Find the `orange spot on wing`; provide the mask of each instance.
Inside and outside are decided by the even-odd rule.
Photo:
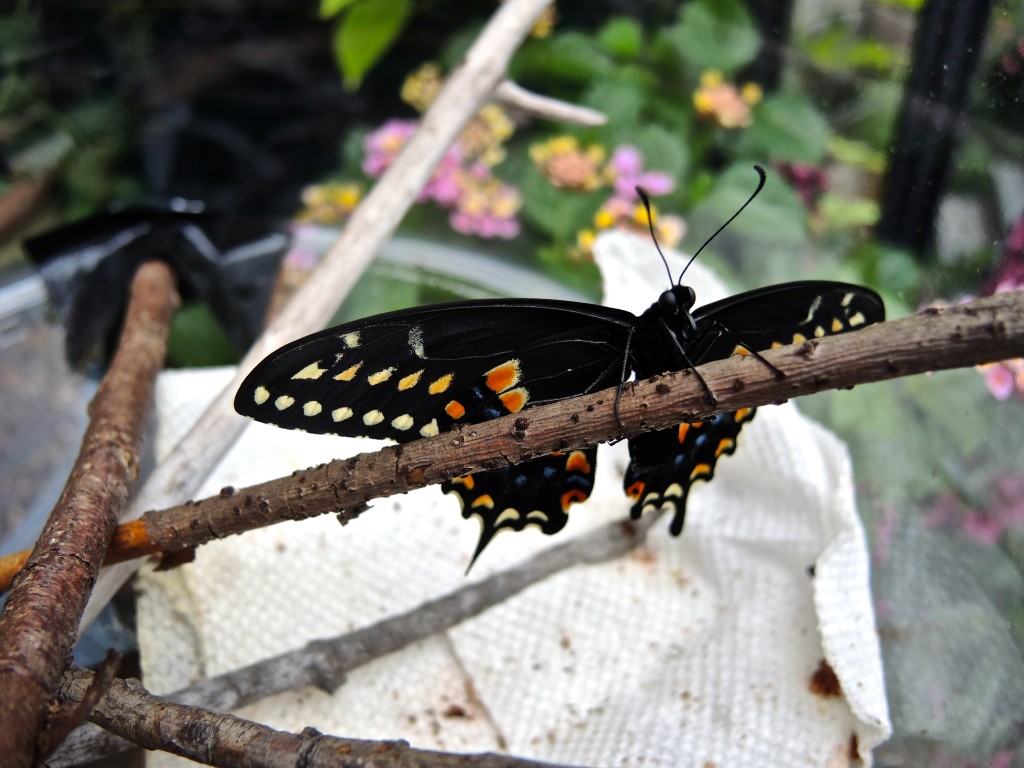
[[[646,487],[643,481],[638,480],[625,489],[627,496],[635,500],[639,500],[642,496]]]
[[[723,438],[719,443],[715,451],[716,457],[720,457],[725,452],[732,450],[735,446],[735,441],[728,438]]]
[[[678,428],[677,438],[679,443],[683,443],[690,429],[691,424],[685,423],[679,423]]]
[[[474,500],[471,505],[473,507],[482,507],[493,508],[494,504],[493,498],[488,494],[482,494]]]
[[[528,391],[524,388],[518,388],[499,395],[499,398],[507,410],[512,413],[517,412],[523,408],[529,399]]]
[[[587,500],[588,494],[583,491],[578,489],[573,489],[561,495],[561,503],[563,511],[567,511],[572,504]]]
[[[741,408],[736,411],[734,415],[735,420],[738,424],[752,417],[753,412],[753,408]]]
[[[750,351],[745,347],[737,344],[734,348],[732,355],[743,355],[741,356],[749,355]]]
[[[587,458],[586,453],[582,451],[572,451],[566,462],[566,471],[576,471],[590,475],[592,468]]]
[[[471,490],[475,487],[475,481],[472,475],[465,476],[453,478],[452,482],[457,483],[463,485],[466,489]]]
[[[455,400],[451,400],[445,407],[445,412],[453,419],[458,419],[465,415],[465,409],[463,405]]]
[[[511,360],[492,369],[485,374],[485,382],[487,387],[493,391],[499,393],[504,391],[516,385],[520,378],[520,365],[519,360]]]

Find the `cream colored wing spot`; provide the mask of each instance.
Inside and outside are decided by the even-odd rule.
[[[262,405],[269,400],[270,393],[265,386],[257,386],[254,392],[254,401],[256,405]]]
[[[814,328],[814,337],[820,338],[826,335],[826,332],[823,326],[819,325]]]
[[[414,326],[409,330],[408,344],[410,349],[417,358],[426,359],[425,353],[422,328],[418,326]]]
[[[285,395],[281,395],[275,401],[275,407],[280,411],[285,410],[292,405],[295,401],[293,397]]]
[[[419,430],[419,434],[423,437],[432,437],[439,434],[439,428],[436,419],[432,419],[429,423],[425,425]]]
[[[413,417],[409,414],[403,414],[392,420],[391,425],[395,430],[405,431],[411,428],[414,423]]]
[[[316,401],[307,401],[303,406],[303,414],[308,417],[319,415],[323,409],[322,405]]]
[[[294,380],[301,380],[305,379],[310,380],[317,380],[327,371],[319,367],[319,360],[315,362],[310,364],[291,377]]]
[[[340,407],[332,411],[331,414],[333,421],[340,422],[348,419],[352,417],[354,412],[350,407]]]
[[[841,305],[844,307],[848,307],[854,298],[854,294],[851,292],[846,293],[841,301]]]
[[[364,424],[368,426],[374,426],[384,421],[384,414],[379,410],[371,410],[364,414],[363,419]]]
[[[359,332],[351,332],[342,336],[343,343],[349,348],[355,348],[359,346],[360,342],[360,336]]]
[[[862,313],[858,311],[852,315],[849,319],[849,323],[851,327],[856,327],[865,323],[866,319]]]
[[[378,385],[390,379],[395,369],[394,367],[389,367],[367,376],[368,383],[372,386]]]
[[[681,485],[677,483],[673,483],[664,490],[663,497],[667,498],[680,497],[683,495],[683,489]]]
[[[354,364],[338,374],[334,376],[334,380],[347,382],[352,380],[356,375],[363,364],[363,360]]]

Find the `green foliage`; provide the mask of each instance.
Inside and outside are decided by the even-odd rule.
[[[345,87],[350,90],[357,89],[368,71],[373,67],[396,40],[406,25],[412,10],[411,0],[323,0],[321,7],[321,16],[341,15],[334,28],[332,50],[343,77]],[[324,12],[333,9],[333,14]]]
[[[190,302],[181,307],[175,314],[172,322],[168,344],[168,364],[174,367],[205,367],[235,364],[238,359],[238,354],[208,307],[201,302]]]
[[[642,48],[644,34],[641,26],[635,19],[619,17],[610,20],[598,32],[597,39],[600,46],[610,55],[619,61],[632,61],[638,58]]]
[[[550,38],[527,41],[510,65],[510,74],[514,80],[522,82],[544,82],[549,85],[545,90],[550,92],[551,85],[570,85],[583,86],[614,75],[614,64],[595,38],[581,33],[569,31]]]
[[[740,0],[696,0],[683,6],[678,22],[665,30],[658,38],[658,46],[675,60],[684,71],[693,76],[706,69],[715,69],[727,74],[732,74],[753,59],[760,47],[760,37],[749,15]]]
[[[774,177],[766,185],[759,196],[729,227],[733,233],[777,244],[794,244],[802,242],[806,237],[806,213],[800,201],[790,187]],[[718,176],[709,192],[692,216],[708,221],[725,221],[737,211],[749,197],[758,179],[749,163],[735,163]]]
[[[767,98],[753,108],[753,123],[743,134],[737,145],[737,151],[745,156],[805,163],[820,163],[825,159],[829,130],[823,116],[806,97],[794,92],[783,92]]]

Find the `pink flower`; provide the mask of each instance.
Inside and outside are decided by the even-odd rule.
[[[652,196],[657,197],[671,193],[675,187],[675,182],[669,175],[661,172],[643,170],[644,160],[642,153],[636,148],[630,145],[620,145],[614,151],[607,165],[606,172],[612,179],[616,196],[630,201],[635,195],[635,187],[641,186]]]
[[[952,494],[945,494],[939,497],[925,516],[925,526],[931,528],[958,528],[960,533],[966,538],[982,544],[991,545],[997,544],[1005,532],[1024,525],[1024,477],[1005,475],[996,478],[992,484],[993,491],[985,509],[964,509],[961,501]]]

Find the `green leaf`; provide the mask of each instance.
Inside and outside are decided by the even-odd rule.
[[[825,119],[809,100],[799,94],[788,92],[770,96],[753,108],[752,125],[743,132],[738,141],[737,151],[746,156],[762,159],[773,159],[807,163],[819,163],[826,157],[829,133]]]
[[[536,170],[531,168],[524,175],[522,183],[523,217],[558,243],[575,243],[576,234],[582,229],[591,227],[593,216],[602,201],[608,194],[607,189],[587,194],[556,188]]]
[[[329,19],[339,15],[344,9],[353,4],[357,0],[321,0],[318,12],[319,19]]]
[[[509,66],[512,79],[518,82],[541,82],[553,78],[562,83],[584,84],[609,76],[614,70],[614,65],[592,37],[575,32],[566,32],[549,38],[527,40]]]
[[[387,49],[393,44],[404,27],[412,8],[410,0],[362,0],[341,18],[334,31],[333,51],[342,74],[346,89],[355,90],[361,83],[367,72],[376,64]]]
[[[638,124],[644,100],[640,89],[617,78],[598,81],[594,83],[581,100],[582,105],[601,111],[608,119],[608,126],[625,126],[632,127]]]
[[[818,202],[818,207],[829,229],[870,226],[876,223],[880,215],[880,208],[877,201],[865,198],[858,198],[852,199],[827,191]]]
[[[685,69],[694,76],[707,69],[716,69],[728,75],[751,61],[757,53],[761,43],[760,36],[746,10],[738,0],[697,0],[686,5],[680,15],[679,21],[660,36],[661,42],[667,46]]]
[[[730,230],[735,234],[744,235],[765,243],[786,244],[802,243],[806,237],[806,212],[799,199],[790,187],[779,179],[769,177],[767,184],[755,200],[730,225]],[[719,176],[710,192],[691,218],[724,222],[736,212],[751,195],[758,179],[749,164],[739,163],[732,166]]]
[[[662,172],[670,175],[679,186],[686,178],[691,161],[690,152],[684,137],[659,125],[647,124],[632,132],[628,141],[643,152],[645,170]]]
[[[618,17],[612,19],[600,29],[597,36],[598,42],[604,50],[614,57],[621,60],[635,60],[639,54],[643,41],[643,33],[640,24],[632,18]]]
[[[238,354],[209,308],[204,303],[192,302],[184,305],[174,316],[169,334],[167,355],[170,363],[178,367],[204,367],[237,363]]]

